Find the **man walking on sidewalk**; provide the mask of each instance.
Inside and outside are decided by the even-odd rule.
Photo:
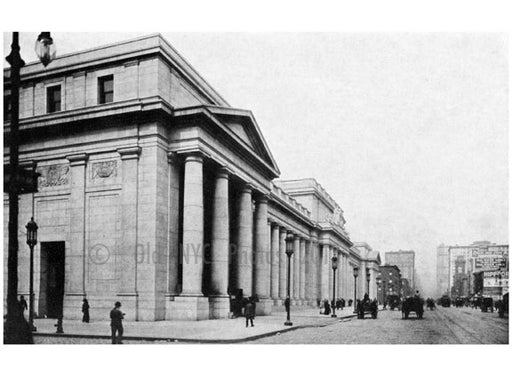
[[[252,297],[247,303],[245,307],[246,327],[248,327],[249,320],[251,323],[251,327],[254,327],[253,320],[254,320],[255,310],[255,306],[253,302],[253,301]]]
[[[123,328],[122,321],[125,314],[120,310],[121,304],[120,302],[116,302],[115,307],[111,310],[110,314],[111,322],[112,344],[122,344]],[[118,334],[116,338],[116,333]]]

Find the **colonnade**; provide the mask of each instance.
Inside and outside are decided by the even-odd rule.
[[[270,314],[272,304],[281,305],[287,297],[287,270],[286,237],[289,232],[293,233],[293,255],[291,261],[291,285],[290,296],[292,304],[297,305],[316,304],[317,300],[332,299],[333,273],[331,258],[336,254],[339,258],[336,279],[336,296],[348,299],[348,256],[337,247],[327,244],[320,244],[316,234],[301,234],[292,228],[269,219],[268,208],[268,196],[255,190],[250,184],[242,183],[241,190],[237,188],[235,234],[236,251],[230,255],[230,236],[233,236],[229,218],[230,209],[229,182],[231,175],[226,168],[220,167],[215,170],[212,210],[211,243],[209,284],[209,296],[205,298],[202,288],[203,284],[204,254],[201,250],[205,238],[204,229],[203,155],[199,153],[186,155],[184,164],[183,223],[182,237],[183,250],[190,255],[183,258],[182,281],[182,290],[177,300],[196,298],[191,307],[198,312],[187,318],[200,319],[209,311],[210,318],[226,317],[229,312],[228,289],[232,291],[242,289],[244,296],[257,295],[260,301],[257,305],[260,314]],[[230,263],[232,275],[230,280]]]

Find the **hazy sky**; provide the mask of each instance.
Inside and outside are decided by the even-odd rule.
[[[162,33],[165,37],[232,106],[252,110],[281,170],[281,179],[314,177],[341,206],[353,241],[364,241],[380,252],[384,262],[384,252],[401,249],[411,249],[417,252],[417,268],[426,293],[431,295],[435,280],[436,247],[441,243],[465,245],[479,239],[508,245],[508,40],[505,34],[364,34],[187,33]],[[76,34],[52,33],[59,55],[142,35],[138,33],[90,33]],[[26,62],[36,60],[32,45],[38,33],[21,33],[21,53]],[[4,34],[4,56],[8,54],[11,34]]]

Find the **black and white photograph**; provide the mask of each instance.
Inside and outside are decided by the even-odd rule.
[[[72,353],[82,345],[126,345],[114,354],[132,354],[129,349],[144,345],[169,353],[195,348],[190,364],[207,351],[233,351],[255,370],[262,355],[250,356],[252,350],[297,349],[306,355],[310,345],[342,345],[313,347],[314,355],[330,349],[321,363],[342,369],[351,356],[339,357],[346,349],[366,354],[357,360],[366,373],[413,369],[395,353],[411,354],[414,349],[452,353],[459,363],[465,350],[490,354],[479,360],[497,367],[506,359],[486,351],[509,346],[509,31],[500,29],[467,27],[411,29],[267,28],[251,30],[229,25],[221,28],[123,24],[120,31],[82,30],[38,22],[31,27],[10,22],[3,29],[3,326],[3,347],[13,351],[32,343],[50,354],[61,348]],[[367,360],[382,349],[386,352],[374,366]],[[434,356],[416,361],[425,364],[439,362]],[[451,345],[504,345],[496,347]],[[466,356],[467,368],[475,358]]]

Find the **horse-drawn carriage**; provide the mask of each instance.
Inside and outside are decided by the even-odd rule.
[[[448,295],[443,295],[439,300],[439,304],[443,307],[450,307],[451,303],[451,300]]]
[[[494,310],[493,299],[490,297],[483,297],[481,302],[481,306],[480,307],[482,312],[491,312],[491,314]]]
[[[422,319],[423,315],[424,309],[423,310],[424,301],[423,299],[417,296],[413,297],[409,297],[405,299],[402,303],[402,318],[404,319],[408,319],[411,312],[415,312],[417,318]]]
[[[357,315],[358,319],[363,319],[365,318],[365,314],[370,314],[373,319],[377,318],[378,307],[378,303],[375,299],[373,300],[361,300],[363,301],[358,300],[357,305]]]

